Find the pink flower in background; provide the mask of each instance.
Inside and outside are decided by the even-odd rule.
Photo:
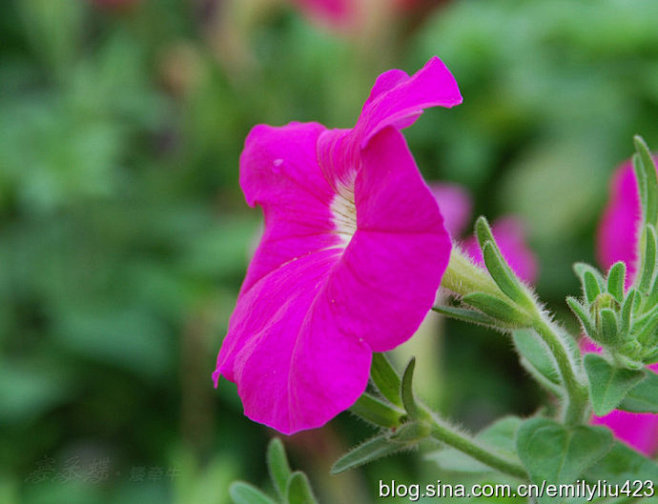
[[[359,15],[359,2],[356,0],[293,0],[308,16],[332,27],[341,28],[348,28],[354,26]]]
[[[411,337],[432,305],[452,247],[438,205],[422,178],[399,130],[412,124],[427,106],[453,107],[462,101],[455,79],[437,57],[411,77],[399,70],[391,70],[378,77],[353,129],[329,130],[317,123],[291,123],[283,127],[257,126],[248,135],[240,162],[240,183],[249,204],[263,207],[266,231],[249,267],[219,355],[214,378],[216,386],[220,375],[236,383],[247,417],[288,434],[322,425],[353,404],[366,388],[372,353],[390,350]]]
[[[627,162],[617,169],[611,184],[611,196],[599,226],[597,245],[597,257],[602,266],[607,269],[618,261],[625,261],[628,273],[626,284],[631,285],[636,271],[636,250],[638,235],[638,226],[641,216],[641,211],[635,175],[631,163]],[[617,438],[649,456],[658,450],[658,415],[649,413],[633,413],[616,410],[602,417],[593,416],[592,423],[610,426]],[[588,340],[581,345],[584,352],[601,351],[598,347]],[[658,363],[648,367],[658,373]]]
[[[484,265],[482,254],[475,237],[471,236],[463,240],[459,239],[470,222],[472,211],[471,197],[465,189],[455,184],[437,183],[432,183],[430,187],[440,206],[444,219],[446,228],[452,237],[460,243],[463,250],[478,264]],[[506,216],[495,221],[492,225],[492,231],[502,254],[516,274],[524,281],[532,283],[536,280],[538,269],[536,257],[526,244],[524,229],[520,220],[511,216]]]
[[[628,273],[626,282],[627,286],[631,284],[635,274],[637,257],[636,253],[638,225],[641,217],[641,210],[635,175],[633,169],[631,161],[625,163],[616,170],[611,183],[610,197],[599,226],[597,240],[597,258],[602,266],[607,269],[618,261],[625,261]],[[658,156],[654,156],[654,161],[658,163]]]

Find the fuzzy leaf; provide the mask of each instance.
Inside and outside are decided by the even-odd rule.
[[[285,495],[287,483],[291,475],[291,471],[282,441],[278,438],[273,438],[270,442],[267,449],[267,464],[270,477],[275,488],[280,497],[283,498]]]
[[[331,470],[331,474],[337,474],[344,471],[355,468],[404,449],[403,445],[391,443],[388,438],[388,433],[382,433],[359,445],[341,457],[333,466]]]
[[[617,341],[618,329],[617,317],[614,311],[609,308],[603,308],[599,310],[600,322],[600,331],[598,335],[598,338],[601,343],[609,345],[613,345]]]
[[[317,504],[317,501],[313,493],[306,475],[300,471],[295,471],[290,477],[287,484],[286,493],[286,504]]]
[[[365,392],[350,409],[355,414],[376,425],[388,428],[400,426],[402,416],[404,416],[404,412],[396,409],[388,404]]]
[[[557,484],[566,484],[571,483],[580,477],[582,473],[604,456],[612,448],[613,439],[611,431],[603,427],[582,426],[568,427],[546,418],[534,418],[522,423],[517,433],[517,451],[519,456],[529,473],[533,482],[538,483],[545,481]]]
[[[596,331],[594,327],[593,322],[585,306],[576,299],[572,297],[567,297],[566,301],[569,307],[579,320],[584,331],[591,339],[595,339]]]
[[[611,450],[602,458],[585,472],[584,477],[591,482],[602,481],[606,481],[611,484],[622,484],[628,481],[639,480],[647,480],[658,481],[658,463],[647,458],[624,444],[619,442],[615,442]]]
[[[595,268],[588,264],[584,263],[574,263],[573,268],[575,273],[578,277],[583,285],[583,291],[585,294],[584,283],[584,275],[588,272],[592,274],[596,280],[599,286],[599,291],[603,293],[606,284],[603,277],[599,271]]]
[[[648,146],[640,136],[635,136],[634,141],[636,152],[633,161],[639,166],[634,170],[642,171],[644,184],[643,191],[639,193],[644,196],[642,203],[645,218],[645,222],[655,224],[658,220],[658,184],[656,171],[656,167],[654,163]]]
[[[275,504],[275,502],[257,488],[249,484],[239,481],[232,484],[229,488],[229,494],[234,503],[235,504]]]
[[[624,288],[626,273],[626,267],[624,262],[620,261],[613,264],[608,273],[607,282],[607,289],[610,294],[614,296],[617,301],[621,303],[624,298]]]
[[[640,274],[638,287],[640,291],[648,293],[652,284],[656,265],[656,251],[658,247],[656,233],[655,229],[652,225],[648,224],[644,226],[641,239],[644,244],[642,251],[641,262],[640,264],[642,265]]]
[[[483,293],[474,293],[466,295],[462,299],[463,303],[470,305],[502,323],[512,327],[521,327],[527,325],[528,321],[528,317],[517,309],[515,306],[499,298]]]
[[[599,416],[603,416],[616,408],[630,390],[645,378],[645,371],[636,371],[628,369],[622,369],[614,367],[604,358],[596,354],[591,353],[584,356],[584,364],[588,375],[590,394],[592,401],[594,412]]]
[[[478,433],[475,438],[483,443],[499,450],[510,458],[516,458],[515,447],[515,437],[518,429],[522,422],[521,418],[511,416],[500,419]],[[428,455],[427,458],[437,463],[441,469],[460,472],[474,472],[481,473],[495,471],[492,468],[474,459],[468,455],[453,448],[444,448]]]
[[[399,376],[384,353],[374,353],[371,368],[371,377],[377,389],[388,401],[397,406],[402,406],[402,401],[400,395],[400,385],[401,381]]]
[[[412,357],[409,362],[404,372],[402,379],[400,390],[400,394],[405,409],[409,415],[410,418],[417,419],[421,417],[421,411],[416,402],[413,392],[413,374],[415,367],[415,357]]]
[[[560,376],[549,350],[535,332],[531,329],[521,329],[513,331],[512,335],[513,341],[518,352],[534,369],[551,383],[557,386],[560,386]]]
[[[585,297],[588,303],[593,303],[601,292],[601,287],[598,280],[592,272],[586,271],[583,276],[583,285]]]
[[[637,412],[658,413],[658,374],[647,370],[645,379],[640,382],[627,393],[626,396],[619,406],[619,409],[632,412]]]
[[[495,319],[475,310],[461,308],[449,306],[437,306],[432,308],[433,311],[448,317],[459,320],[489,327],[498,327],[499,323]]]

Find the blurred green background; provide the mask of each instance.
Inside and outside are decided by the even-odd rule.
[[[632,151],[632,134],[639,133],[658,149],[658,1],[464,0],[405,7],[364,2],[367,22],[351,30],[337,30],[317,19],[309,20],[291,4],[275,0],[7,0],[0,9],[0,504],[146,503],[227,504],[227,484],[238,477],[259,484],[265,481],[264,446],[272,432],[245,419],[233,385],[223,380],[215,391],[209,378],[260,224],[260,213],[245,206],[238,184],[238,159],[245,136],[253,124],[316,120],[330,127],[351,127],[376,76],[392,66],[414,72],[433,54],[442,58],[458,79],[465,103],[452,110],[430,110],[405,134],[425,178],[460,183],[474,194],[476,212],[492,218],[510,213],[522,217],[540,264],[539,294],[565,315],[563,297],[578,289],[569,265],[576,260],[594,261],[595,225],[606,199],[609,175]],[[441,411],[474,430],[507,413],[530,414],[542,396],[519,368],[506,338],[456,323],[430,329],[445,332],[440,349],[423,357],[442,379],[423,386]],[[308,471],[323,502],[375,502],[377,480],[433,481],[441,476],[417,456],[394,457],[340,477],[328,477],[328,467],[351,444],[368,436],[372,430],[345,414],[325,428],[286,440],[294,465]]]

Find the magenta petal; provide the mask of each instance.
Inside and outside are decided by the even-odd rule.
[[[406,127],[412,124],[425,108],[436,106],[451,107],[461,103],[462,98],[454,78],[450,72],[439,58],[433,56],[424,67],[408,79],[404,79],[402,73],[398,72],[386,77],[382,76],[382,82],[378,82],[378,89],[373,89],[371,97],[365,104],[354,130],[357,136],[359,146],[364,147],[367,143],[377,132],[390,125],[400,128]],[[397,80],[397,84],[390,87]]]
[[[453,238],[458,238],[465,230],[469,222],[472,211],[472,202],[469,193],[462,187],[456,184],[438,183],[431,183],[429,186],[439,205],[446,229]]]
[[[247,416],[287,434],[321,426],[340,412],[351,406],[366,388],[372,351],[352,333],[345,333],[339,329],[327,297],[326,278],[339,257],[339,252],[335,249],[312,254],[290,263],[267,276],[240,298],[230,321],[229,330],[219,355],[216,376],[220,373],[238,384],[238,390]]]
[[[618,261],[624,261],[628,269],[627,286],[631,283],[635,273],[636,259],[637,229],[641,216],[641,211],[635,176],[631,165],[627,163],[616,172],[611,185],[611,198],[600,223],[597,240],[597,253],[600,264],[606,269]]]
[[[408,339],[418,327],[433,304],[440,281],[449,259],[451,243],[436,202],[421,176],[401,134],[392,128],[387,128],[373,138],[362,154],[362,167],[356,179],[355,194],[357,213],[357,230],[339,263],[335,267],[329,287],[329,291],[334,310],[344,332],[355,334],[364,339],[375,352],[390,350]]]
[[[263,276],[290,260],[318,250],[338,245],[339,239],[333,232],[334,228],[329,207],[334,193],[318,166],[316,152],[316,141],[325,128],[317,123],[292,123],[283,127],[273,127],[262,125],[254,127],[248,136],[240,160],[240,183],[249,206],[262,205],[266,226],[263,238],[250,265],[241,291],[246,291]]]
[[[536,257],[532,251],[526,244],[525,235],[522,223],[517,219],[513,217],[504,217],[494,222],[492,226],[492,231],[501,252],[504,257],[514,272],[523,280],[527,282],[532,283],[536,280],[538,269]],[[477,264],[484,264],[482,254],[475,237],[471,237],[463,242],[463,246],[466,251]]]

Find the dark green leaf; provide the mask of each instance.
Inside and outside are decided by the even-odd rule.
[[[405,370],[402,379],[400,391],[401,398],[405,409],[411,419],[418,419],[421,415],[421,411],[416,402],[413,391],[413,374],[415,367],[415,358],[412,357]]]
[[[655,225],[658,221],[658,184],[656,171],[656,167],[654,163],[648,147],[644,140],[637,134],[634,138],[634,142],[636,150],[636,158],[634,155],[634,163],[641,165],[636,170],[641,170],[646,184],[644,188],[646,201],[646,206],[645,221]]]
[[[528,317],[513,305],[499,298],[483,293],[475,293],[466,295],[462,299],[463,303],[470,305],[486,314],[487,315],[508,326],[515,327],[521,327],[528,324]]]
[[[509,458],[516,458],[516,454],[515,439],[517,431],[522,422],[522,419],[512,416],[502,418],[484,429],[475,436],[477,440],[496,449],[500,452],[505,454]],[[448,447],[437,451],[428,455],[428,459],[435,461],[442,469],[446,470],[462,472],[493,472],[492,468],[472,458],[468,455],[453,448]]]
[[[433,311],[454,319],[472,323],[489,327],[497,327],[499,324],[495,319],[475,310],[461,308],[449,306],[437,306],[432,308]]]
[[[621,303],[624,298],[624,291],[626,271],[625,262],[619,261],[612,266],[608,272],[607,285],[607,289],[610,294],[614,296],[617,301]]]
[[[588,303],[593,303],[601,292],[601,287],[598,280],[592,272],[586,271],[583,276],[583,282],[585,298]]]
[[[267,449],[267,461],[268,469],[273,485],[282,499],[285,495],[288,480],[291,474],[291,470],[288,462],[282,441],[278,438],[273,438],[270,442]]]
[[[393,404],[402,407],[402,401],[400,395],[400,378],[388,359],[384,353],[374,353],[371,368],[371,378],[375,386],[384,397]]]
[[[643,412],[658,413],[658,375],[648,370],[646,378],[629,391],[619,407],[622,410],[634,412]]]
[[[641,292],[649,292],[653,280],[656,263],[657,238],[655,229],[652,224],[646,224],[642,232],[641,240],[644,244],[642,251],[641,264],[641,271],[639,277],[639,284],[636,284]]]
[[[405,414],[402,410],[398,410],[386,403],[371,395],[365,392],[350,409],[351,412],[376,425],[389,428],[399,426],[401,422],[401,417]]]
[[[567,297],[566,301],[569,307],[579,320],[584,331],[590,338],[595,339],[596,333],[593,323],[589,314],[585,306],[576,299],[572,297]]]
[[[602,343],[610,345],[614,344],[617,340],[618,330],[617,316],[613,310],[609,308],[604,308],[599,310],[600,322],[600,331],[598,335],[598,340]]]
[[[650,460],[624,444],[619,442],[615,442],[611,450],[601,459],[584,473],[584,477],[591,482],[602,481],[606,481],[611,484],[622,484],[627,481],[638,480],[647,480],[658,481],[658,464],[654,461]]]
[[[234,503],[235,504],[275,504],[275,502],[257,488],[249,484],[242,482],[234,482],[229,488],[229,494]]]
[[[611,431],[604,427],[582,426],[568,427],[546,418],[534,418],[522,423],[517,433],[517,451],[519,456],[529,473],[533,482],[538,483],[544,481],[557,484],[566,484],[571,483],[580,477],[582,473],[606,454],[612,446],[613,440]]]
[[[523,286],[506,262],[494,242],[485,242],[482,252],[485,264],[491,276],[503,293],[516,303],[526,307],[531,307],[531,303],[528,300],[528,296]]]
[[[630,390],[644,379],[645,375],[644,371],[638,371],[613,367],[605,358],[593,353],[585,355],[584,362],[585,368],[588,374],[590,394],[594,410],[597,415],[601,416],[605,415],[616,408]]]
[[[295,471],[288,480],[286,491],[286,500],[287,504],[317,504],[317,500],[314,496],[307,477],[302,471]]]
[[[560,386],[560,376],[553,358],[549,350],[533,329],[520,329],[513,331],[512,335],[513,341],[517,350],[524,359],[540,374],[550,382],[556,386]]]

